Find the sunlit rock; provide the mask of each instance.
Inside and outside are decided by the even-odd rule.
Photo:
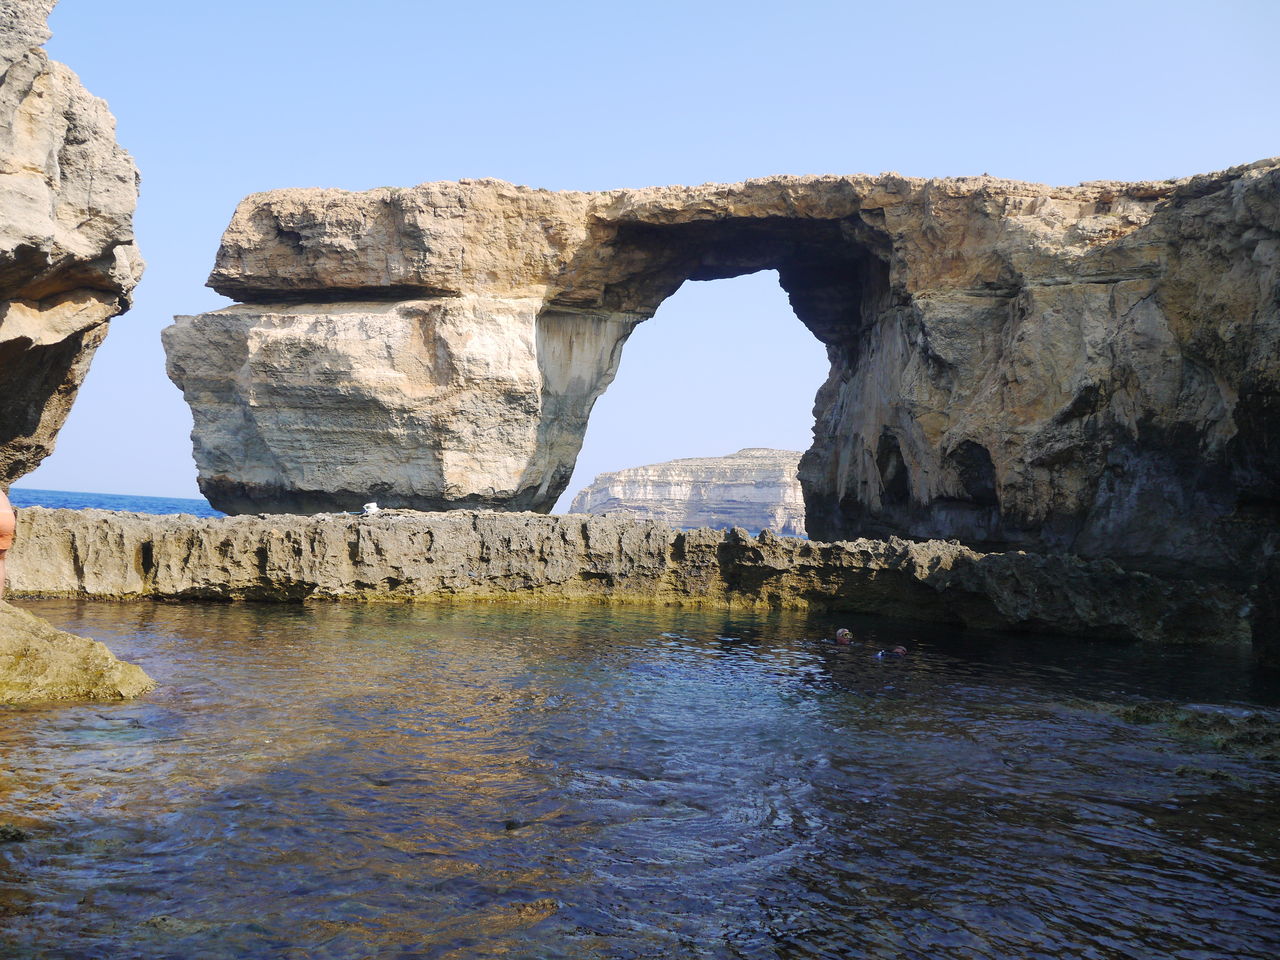
[[[46,622],[0,600],[0,703],[51,700],[112,700],[133,698],[153,688],[155,684],[140,667],[120,661],[101,643],[57,630]]]
[[[797,475],[800,452],[751,447],[724,457],[687,458],[600,474],[575,496],[570,509],[572,513],[617,514],[659,521],[680,529],[741,527],[754,535],[765,529],[784,536],[804,536],[804,499]]]
[[[1247,606],[1232,588],[1123,570],[1113,562],[1026,553],[981,554],[955,543],[868,540],[822,543],[765,533],[750,538],[742,529],[677,531],[661,523],[630,518],[455,510],[441,513],[383,510],[374,515],[254,516],[207,518],[34,508],[23,509],[9,566],[13,593],[120,599],[309,601],[318,600],[494,601],[674,604],[724,609],[813,609],[875,614],[993,629],[1156,642],[1247,643],[1253,634]]]
[[[96,349],[106,335],[109,319],[126,310],[143,266],[134,242],[132,217],[138,192],[138,175],[132,160],[115,142],[114,120],[105,103],[86,92],[71,69],[48,59],[41,46],[50,36],[45,22],[54,0],[4,0],[0,5],[0,160],[0,486],[32,471],[51,450]]]
[[[1174,181],[1054,187],[979,177],[924,181],[895,175],[775,177],[734,184],[557,194],[486,180],[367,191],[281,190],[244,199],[225,233],[210,285],[248,305],[179,322],[165,332],[170,374],[192,405],[201,487],[216,507],[233,512],[351,509],[370,498],[391,507],[491,506],[549,511],[568,482],[594,400],[612,381],[626,336],[686,280],[712,280],[773,268],[799,318],[828,349],[831,375],[817,390],[813,444],[800,465],[809,533],[824,540],[866,535],[956,538],[986,548],[1061,549],[1169,572],[1194,567],[1249,581],[1278,541],[1280,446],[1275,440],[1280,387],[1280,161],[1264,161],[1221,173]],[[751,376],[751,389],[768,390],[773,371]]]

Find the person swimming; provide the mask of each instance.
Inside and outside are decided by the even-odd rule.
[[[903,646],[899,645],[887,651],[882,649],[874,655],[880,659],[899,659],[904,658],[907,654],[907,649]]]
[[[16,528],[16,515],[4,490],[0,488],[0,601],[4,597],[6,581],[5,558],[8,551],[12,546]]]
[[[843,646],[850,645],[852,641],[852,635],[850,630],[846,628],[838,628],[835,634],[835,644]]]

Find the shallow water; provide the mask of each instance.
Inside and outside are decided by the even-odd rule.
[[[0,821],[26,828],[31,840],[0,844],[0,956],[17,957],[555,958],[702,957],[1263,958],[1280,954],[1280,765],[1117,717],[1114,706],[1163,699],[1275,710],[1278,692],[1255,678],[1245,657],[968,635],[868,620],[851,624],[868,645],[845,651],[808,639],[833,632],[830,620],[595,608],[116,605],[48,601],[22,605],[143,665],[163,686],[137,703],[0,708]],[[905,661],[877,661],[872,651],[904,641],[913,651]]]

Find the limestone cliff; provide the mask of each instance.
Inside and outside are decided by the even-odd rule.
[[[111,318],[126,310],[143,266],[134,242],[132,222],[139,179],[132,160],[114,141],[114,120],[104,102],[88,94],[70,69],[49,59],[41,48],[49,35],[45,22],[55,0],[0,0],[0,235],[0,486],[30,472],[49,452]]]
[[[754,535],[766,529],[783,536],[805,536],[803,495],[797,476],[800,452],[749,447],[725,457],[688,458],[601,474],[575,496],[571,506],[572,513],[619,514],[658,521],[679,529],[740,527]]]
[[[299,601],[312,600],[479,600],[633,602],[733,608],[812,608],[877,614],[984,628],[1160,642],[1246,641],[1250,636],[1249,605],[1240,595],[1222,587],[1122,571],[1115,563],[1021,553],[983,555],[954,543],[862,540],[828,544],[741,531],[677,531],[657,522],[607,517],[456,511],[432,514],[388,510],[368,518],[343,515],[205,518],[29,508],[22,511],[10,571],[14,594],[126,598]]]
[[[58,631],[47,623],[0,600],[0,703],[64,699],[87,700],[109,700],[133,698],[153,688],[155,684],[140,667],[118,660],[99,642]]]
[[[809,533],[824,540],[861,535],[959,538],[974,545],[1068,550],[1168,572],[1191,566],[1250,581],[1277,544],[1280,485],[1280,160],[1182,180],[1052,187],[983,177],[925,180],[894,176],[774,177],[735,184],[556,194],[487,180],[368,191],[282,190],[245,198],[225,233],[210,284],[247,305],[179,321],[165,332],[170,372],[192,405],[201,487],[214,505],[229,512],[349,509],[366,499],[421,508],[479,505],[548,511],[568,481],[593,402],[612,380],[627,334],[683,283],[776,268],[797,315],[829,350],[831,374],[816,392],[814,440],[800,467]]]

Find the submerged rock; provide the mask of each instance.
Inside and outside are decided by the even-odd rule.
[[[138,174],[131,158],[115,142],[114,120],[105,103],[89,94],[71,69],[50,60],[40,46],[50,37],[45,21],[55,0],[2,0],[0,36],[0,487],[33,470],[50,451],[111,318],[125,311],[144,267],[133,238],[132,217],[138,194]]]
[[[981,554],[955,543],[861,540],[827,544],[735,530],[678,531],[657,522],[608,517],[456,511],[435,514],[384,510],[373,516],[327,515],[308,517],[270,515],[211,518],[29,508],[22,511],[9,572],[14,593],[112,598],[303,600],[482,600],[636,602],[735,608],[810,608],[869,613],[985,628],[1164,642],[1248,641],[1250,628],[1240,596],[1223,587],[1126,571],[1111,562],[1024,553]]]
[[[118,660],[102,643],[60,631],[45,621],[0,600],[0,703],[52,700],[113,700],[133,698],[153,688],[156,684],[140,667]]]
[[[1223,751],[1247,753],[1268,759],[1280,759],[1280,717],[1257,709],[1208,704],[1184,704],[1166,701],[1146,701],[1119,709],[1118,714],[1124,721],[1147,725],[1163,725],[1182,738],[1200,741]]]
[[[760,448],[748,448],[723,457],[687,458],[600,474],[573,498],[571,513],[607,514],[618,513],[633,517],[656,520],[680,529],[743,527],[754,535],[765,529],[784,536],[804,536],[804,500],[797,474],[800,452]]]
[[[815,399],[814,443],[801,462],[808,533],[826,541],[862,536],[960,539],[985,550],[1036,549],[1115,558],[1130,566],[1182,576],[1194,568],[1248,585],[1280,542],[1280,444],[1275,442],[1280,412],[1280,160],[1179,180],[1052,187],[983,177],[923,180],[893,174],[764,178],[735,184],[556,193],[486,179],[351,193],[325,189],[278,190],[242,200],[224,236],[210,284],[244,305],[178,321],[164,333],[170,374],[192,407],[201,488],[216,507],[232,513],[333,511],[372,498],[389,507],[550,510],[569,480],[592,406],[614,377],[625,341],[683,283],[775,269],[799,318],[826,347],[832,366]]]

